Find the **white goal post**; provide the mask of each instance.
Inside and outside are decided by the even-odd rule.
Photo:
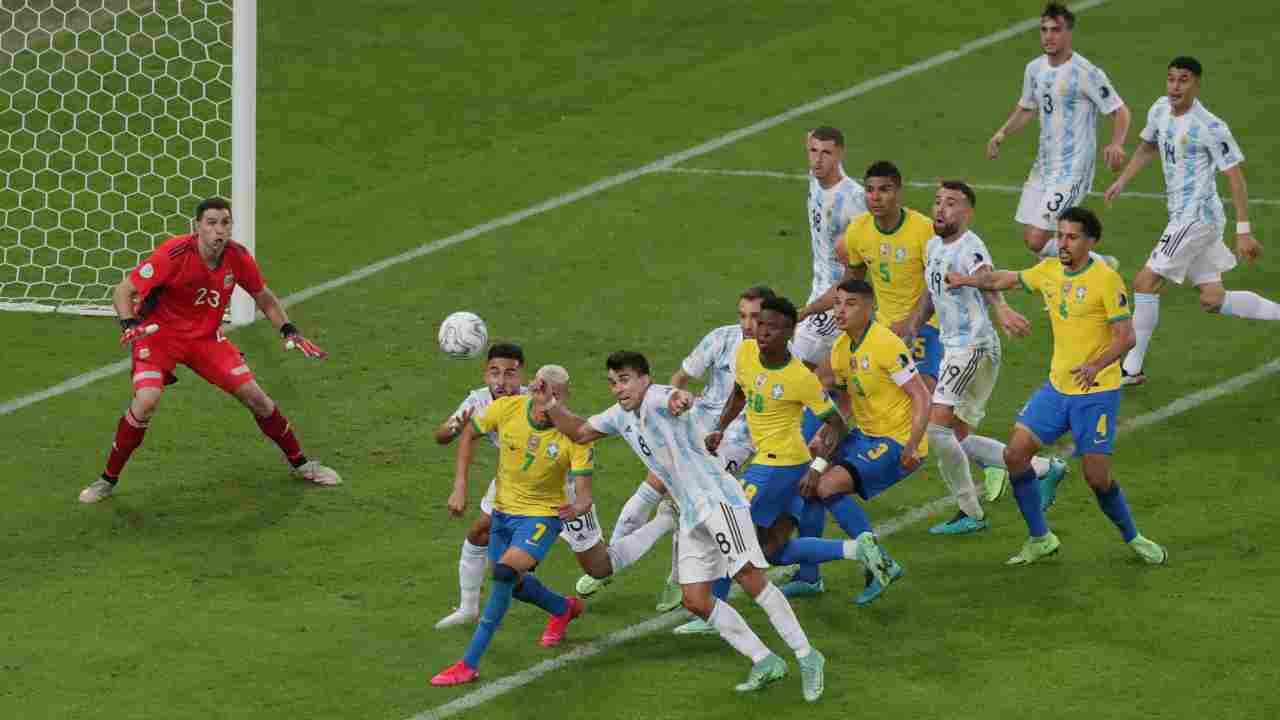
[[[256,0],[5,0],[0,5],[0,309],[114,316],[110,290],[154,247],[169,236],[191,232],[191,214],[199,201],[214,195],[231,197],[235,218],[234,239],[255,251]],[[237,289],[228,316],[233,323],[246,324],[254,318],[253,300]]]

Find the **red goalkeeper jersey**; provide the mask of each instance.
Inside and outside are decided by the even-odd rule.
[[[200,256],[196,235],[174,236],[156,248],[152,255],[130,273],[129,278],[143,299],[144,322],[160,324],[161,332],[180,338],[195,339],[212,336],[218,329],[235,286],[239,285],[252,296],[262,291],[264,284],[256,261],[245,247],[233,241],[227,241],[219,266],[211,271]]]

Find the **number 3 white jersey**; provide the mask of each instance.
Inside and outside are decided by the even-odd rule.
[[[810,175],[808,201],[808,222],[810,227],[813,258],[813,272],[811,293],[807,302],[812,302],[841,280],[845,268],[836,258],[836,242],[843,234],[851,219],[867,211],[864,189],[851,179],[842,175],[841,180],[829,189],[824,189],[816,178]]]
[[[479,418],[486,408],[493,402],[494,398],[489,388],[485,386],[472,391],[466,396],[452,415],[451,418],[459,418],[468,410],[472,411],[470,417]],[[484,434],[493,447],[498,448],[497,431]],[[527,394],[527,387],[522,386],[518,394]]]
[[[692,411],[676,417],[668,409],[669,398],[675,387],[653,384],[648,389],[637,412],[627,412],[618,404],[588,419],[590,426],[598,432],[610,435],[621,435],[639,458],[665,485],[681,510],[680,522],[683,528],[691,528],[703,524],[714,510],[718,512],[721,503],[733,507],[750,507],[737,479],[723,469],[717,459],[706,450],[704,444],[705,430],[696,420]]]
[[[1045,186],[1068,183],[1084,178],[1091,185],[1095,167],[1097,151],[1096,127],[1099,111],[1108,115],[1119,109],[1123,102],[1105,73],[1078,53],[1073,53],[1069,59],[1057,67],[1050,66],[1047,56],[1042,55],[1026,65],[1022,93],[1018,103],[1023,109],[1039,111],[1040,130],[1038,154],[1029,179]]]
[[[1158,146],[1166,182],[1168,211],[1171,223],[1182,224],[1197,220],[1221,228],[1225,223],[1224,207],[1217,193],[1215,171],[1226,171],[1243,161],[1244,157],[1228,126],[1196,100],[1189,111],[1178,117],[1173,116],[1168,96],[1157,99],[1148,112],[1146,125],[1139,136],[1144,142]]]
[[[950,243],[945,243],[939,235],[931,238],[927,246],[926,278],[929,292],[939,320],[941,342],[945,348],[976,347],[999,347],[998,336],[990,320],[986,301],[981,291],[974,287],[946,288],[945,275],[952,272],[968,275],[983,266],[994,267],[990,253],[981,238],[971,231]]]

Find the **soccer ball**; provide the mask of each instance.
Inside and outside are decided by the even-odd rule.
[[[451,357],[462,359],[474,358],[484,351],[488,343],[488,332],[484,321],[477,315],[470,312],[461,311],[450,314],[443,322],[438,333],[438,341],[440,349]]]

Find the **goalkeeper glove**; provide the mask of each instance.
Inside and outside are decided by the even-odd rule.
[[[154,323],[147,325],[143,325],[139,319],[135,318],[120,319],[122,333],[120,341],[121,345],[127,345],[138,339],[153,334],[159,330],[159,325]]]
[[[311,341],[303,337],[292,323],[287,322],[280,327],[280,332],[285,341],[285,350],[291,350],[296,349],[302,352],[305,356],[320,359],[326,358],[327,354]]]

